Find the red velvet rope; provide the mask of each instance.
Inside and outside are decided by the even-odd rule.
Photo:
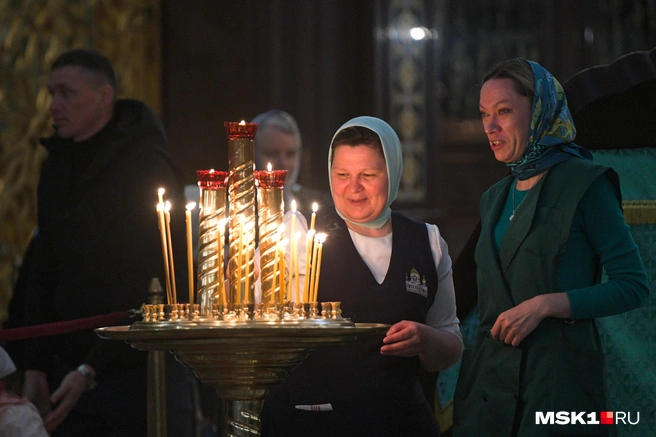
[[[4,342],[22,340],[30,338],[55,335],[92,329],[107,326],[115,325],[128,321],[133,311],[121,311],[103,315],[93,316],[86,318],[25,327],[0,330],[0,342]]]

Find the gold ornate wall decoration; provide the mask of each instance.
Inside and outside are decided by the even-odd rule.
[[[22,1],[0,0],[0,321],[6,320],[6,307],[11,297],[15,268],[26,248],[36,224],[36,194],[40,165],[46,153],[37,140],[53,132],[48,107],[50,99],[45,85],[49,66],[59,54],[73,47],[93,47],[102,51],[112,60],[117,71],[119,86],[118,94],[144,100],[157,112],[161,112],[161,68],[160,3],[155,0],[28,0]]]
[[[630,225],[652,225],[656,224],[656,200],[630,200],[621,202],[624,213],[625,221]]]
[[[427,93],[426,80],[426,58],[425,54],[426,46],[424,39],[412,39],[411,30],[429,33],[425,36],[430,39],[430,30],[423,27],[426,22],[424,0],[392,0],[389,6],[389,25],[391,30],[388,34],[389,46],[389,65],[390,123],[395,129],[400,138],[403,149],[404,170],[398,195],[399,201],[420,202],[425,201],[427,176],[426,172],[426,122],[427,118],[426,97]]]

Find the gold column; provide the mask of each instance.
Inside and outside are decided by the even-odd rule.
[[[226,186],[229,174],[225,171],[205,170],[197,170],[197,178],[200,189],[198,259],[198,282],[197,299],[200,306],[201,315],[208,316],[211,312],[212,304],[226,304],[226,298],[224,280],[224,250],[226,215]]]
[[[229,170],[228,189],[229,229],[229,264],[230,288],[230,304],[235,305],[254,305],[254,265],[255,239],[255,190],[253,173],[254,169],[254,139],[258,124],[242,122],[225,122],[226,134],[228,138],[228,166]]]
[[[283,222],[284,212],[284,203],[283,194],[284,182],[287,174],[287,170],[257,170],[255,174],[257,189],[257,195],[259,231],[260,275],[262,294],[262,302],[268,308],[278,302],[280,293],[280,276],[276,262],[276,252],[278,248],[278,230]]]

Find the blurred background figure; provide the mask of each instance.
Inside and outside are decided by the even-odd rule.
[[[165,278],[155,211],[158,187],[166,187],[166,199],[171,201],[171,235],[177,237],[172,247],[184,247],[183,185],[180,170],[166,150],[166,133],[160,120],[146,104],[139,100],[116,98],[117,80],[113,64],[102,52],[87,48],[76,48],[63,53],[52,63],[47,81],[54,132],[40,142],[49,153],[41,168],[37,198],[38,234],[25,291],[25,322],[28,326],[72,320],[138,308],[148,299],[147,290],[151,278]],[[114,435],[144,437],[147,426],[147,354],[123,343],[102,340],[90,328],[62,335],[33,338],[25,345],[23,394],[36,405],[51,436]],[[193,429],[193,409],[190,372],[171,356],[166,364],[168,388],[169,436],[187,437]],[[187,289],[180,286],[180,296],[185,296]]]
[[[315,201],[320,208],[332,205],[332,201],[326,193],[303,186],[297,182],[301,168],[302,146],[302,137],[297,123],[293,116],[283,110],[272,109],[256,116],[252,121],[259,124],[254,143],[256,168],[265,170],[270,162],[273,170],[287,170],[284,193],[285,207],[288,211],[291,207],[291,201],[296,200],[297,210],[306,215],[312,212],[312,205]]]

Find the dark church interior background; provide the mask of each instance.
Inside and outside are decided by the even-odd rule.
[[[455,261],[477,221],[478,200],[483,191],[507,171],[492,158],[478,116],[478,84],[484,72],[495,62],[517,56],[537,60],[562,82],[586,67],[609,63],[628,52],[648,50],[656,46],[656,5],[650,0],[327,0],[203,0],[69,1],[65,2],[0,0],[0,141],[0,319],[4,319],[14,273],[36,222],[35,200],[36,178],[44,153],[37,140],[51,131],[45,79],[49,62],[68,47],[87,45],[106,51],[118,69],[121,96],[145,99],[160,115],[166,127],[173,156],[182,167],[187,183],[194,185],[196,169],[227,169],[224,121],[248,120],[269,108],[281,108],[297,117],[304,143],[300,183],[327,191],[327,149],[333,133],[346,119],[365,114],[384,118],[396,129],[404,144],[405,175],[395,208],[440,227]]]

